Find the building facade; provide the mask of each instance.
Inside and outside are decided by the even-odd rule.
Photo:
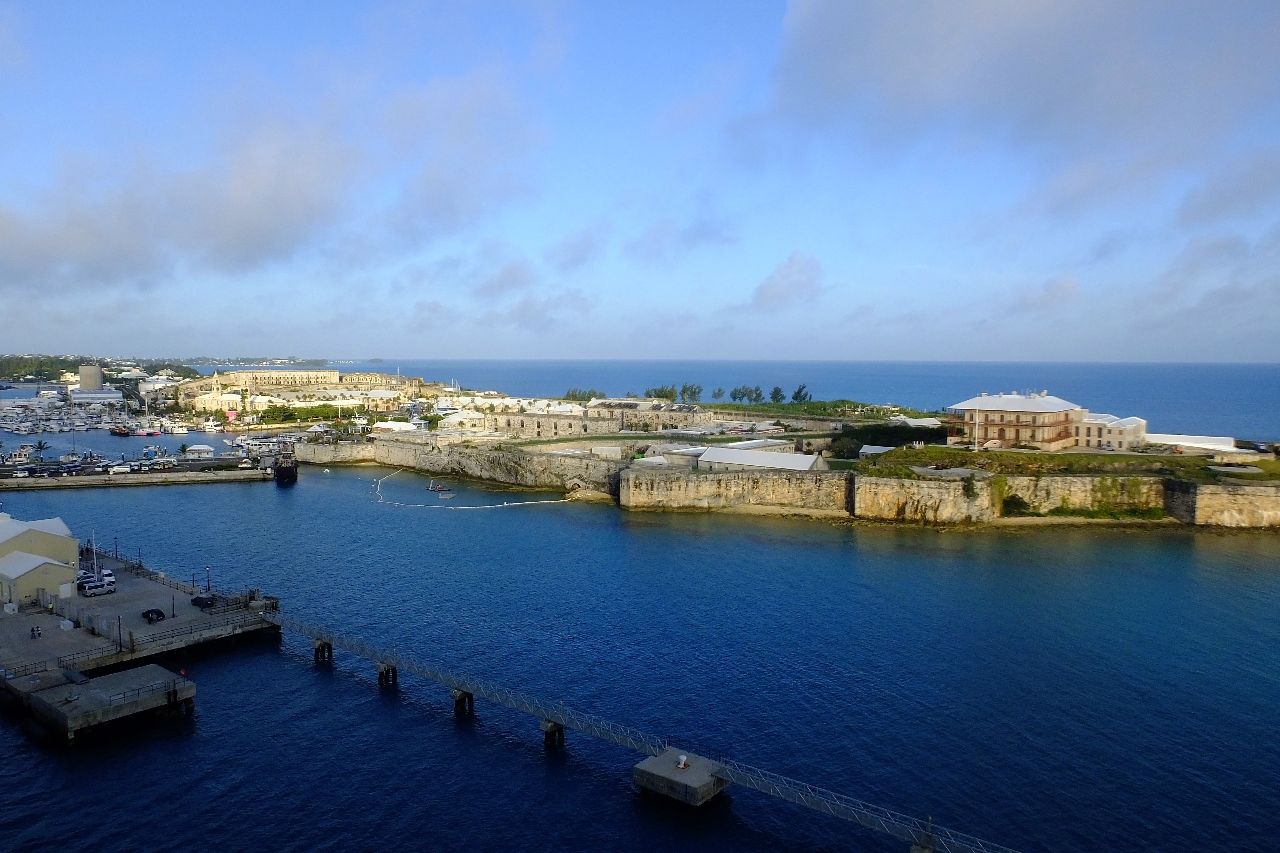
[[[961,415],[963,427],[962,443],[988,448],[1020,448],[1056,451],[1079,447],[1107,450],[1134,450],[1146,443],[1146,421],[1137,417],[1120,418],[1107,414],[1091,414],[1083,407],[1043,391],[1039,393],[1021,393],[983,394],[948,407]]]

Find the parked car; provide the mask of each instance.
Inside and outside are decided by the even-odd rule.
[[[156,622],[162,621],[167,617],[163,610],[156,608],[151,608],[143,611],[142,616],[149,624],[153,624]]]
[[[201,608],[211,607],[215,604],[216,598],[212,595],[203,594],[192,597],[191,601],[191,605]]]
[[[116,590],[116,586],[114,582],[98,581],[95,581],[84,584],[80,591],[84,596],[89,597],[106,594],[113,594]]]

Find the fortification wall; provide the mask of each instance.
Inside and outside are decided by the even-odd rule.
[[[1207,525],[1242,528],[1280,528],[1280,487],[1269,485],[1233,485],[1200,485],[1196,488],[1194,523],[1198,525]]]
[[[679,510],[702,511],[719,510],[827,517],[849,517],[848,498],[850,475],[838,472],[803,473],[790,471],[695,473],[629,469],[620,474],[619,503],[625,508],[635,510]]]
[[[853,514],[860,518],[932,524],[985,522],[995,517],[989,484],[983,480],[970,484],[971,496],[965,494],[966,482],[954,480],[910,480],[859,476],[855,478],[853,486]]]
[[[1165,507],[1165,492],[1162,479],[1153,477],[1132,477],[1051,476],[1047,477],[992,477],[987,483],[993,492],[993,499],[998,508],[1001,497],[1016,496],[1026,502],[1033,512],[1047,512],[1056,508],[1082,509],[1086,510],[1110,508],[1127,509],[1149,509]]]
[[[683,427],[705,423],[710,419],[709,413],[657,412],[622,410],[590,410],[584,415],[562,415],[506,413],[486,414],[484,420],[484,429],[489,432],[521,438],[555,438],[579,435],[611,435],[626,431],[655,431],[660,429]]]
[[[520,449],[453,446],[441,447],[429,441],[387,436],[370,443],[352,444],[299,444],[295,450],[298,461],[315,464],[346,464],[372,462],[393,467],[402,467],[432,474],[453,475],[514,485],[570,491],[586,489],[617,495],[618,472],[628,463],[595,458],[567,457],[529,453]]]

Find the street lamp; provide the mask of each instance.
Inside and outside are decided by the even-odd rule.
[[[211,578],[210,569],[207,565],[205,568],[206,574],[206,592],[211,592]]]

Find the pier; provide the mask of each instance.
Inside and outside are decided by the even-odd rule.
[[[405,656],[393,650],[377,648],[356,637],[290,618],[277,611],[264,612],[261,619],[309,639],[313,645],[313,662],[319,666],[332,666],[336,649],[366,660],[378,673],[379,688],[396,687],[403,672],[446,687],[456,715],[463,717],[474,715],[476,698],[535,717],[548,749],[562,748],[566,729],[607,742],[646,756],[635,766],[632,777],[637,786],[697,807],[711,800],[732,783],[886,834],[909,844],[911,853],[1016,853],[1010,848],[998,845],[832,791],[721,756],[701,756],[676,747],[665,738],[572,709],[559,702],[547,701]]]
[[[29,490],[135,486],[179,485],[237,482],[258,482],[272,480],[272,473],[261,469],[243,469],[196,471],[133,472],[126,474],[97,474],[51,477],[33,477],[0,479],[0,490]]]
[[[0,616],[0,696],[13,700],[37,720],[72,743],[79,732],[127,717],[157,710],[192,711],[197,685],[184,677],[150,663],[91,679],[85,674],[110,667],[127,666],[155,656],[255,632],[278,632],[277,625],[263,618],[263,613],[277,606],[276,600],[252,591],[229,593],[177,580],[133,562],[98,551],[98,565],[115,573],[117,592],[101,597],[50,598],[47,603]],[[147,610],[160,610],[166,618],[152,624],[141,615]],[[208,595],[214,603],[201,608],[190,600],[197,595]]]
[[[73,670],[42,671],[7,681],[6,686],[37,719],[72,742],[78,732],[135,715],[163,709],[189,714],[193,711],[196,688],[194,682],[154,664],[148,664],[137,668],[90,679]]]

